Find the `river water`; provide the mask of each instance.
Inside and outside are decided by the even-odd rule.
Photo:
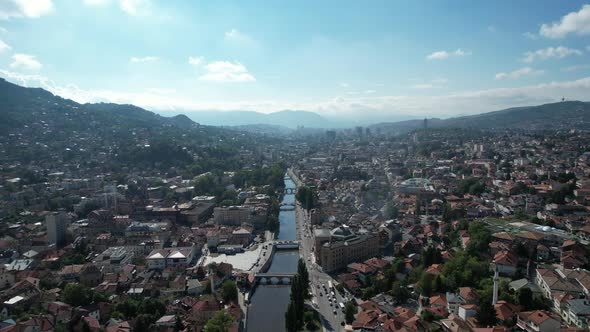
[[[246,328],[247,332],[279,332],[286,331],[285,326],[285,313],[288,305],[290,293],[290,286],[286,285],[260,285],[255,290],[248,308],[247,326]],[[298,251],[277,251],[274,255],[270,266],[267,272],[282,273],[295,273],[297,269],[297,264],[299,257]],[[296,230],[295,210],[281,210],[279,214],[280,228],[277,240],[296,240],[297,235]],[[287,204],[294,203],[295,199],[294,194],[285,194],[282,202]],[[285,178],[285,188],[297,188],[293,181],[289,178]]]

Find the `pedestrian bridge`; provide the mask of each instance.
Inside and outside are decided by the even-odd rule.
[[[278,284],[286,285],[290,284],[295,274],[289,273],[257,273],[255,276],[255,282],[264,285],[280,285]]]
[[[276,241],[271,244],[274,246],[276,250],[288,250],[299,249],[299,241]]]
[[[280,206],[280,210],[285,211],[290,211],[295,210],[295,204],[293,203],[282,203]]]

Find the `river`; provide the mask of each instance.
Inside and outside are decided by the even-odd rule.
[[[280,332],[285,331],[285,313],[288,305],[290,293],[290,286],[286,285],[260,285],[255,290],[248,308],[247,332]],[[267,272],[284,273],[292,273],[296,272],[299,255],[298,251],[277,251],[274,255],[270,266]],[[280,210],[279,217],[280,224],[279,229],[278,240],[296,240],[297,236],[296,227],[295,210]],[[295,194],[285,194],[282,202],[289,204],[295,201]],[[292,189],[297,188],[292,179],[285,177],[285,188]]]

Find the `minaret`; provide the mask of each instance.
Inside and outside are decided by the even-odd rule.
[[[498,300],[499,281],[499,277],[498,270],[496,264],[493,263],[494,272],[493,285],[493,297],[492,304],[495,306]]]
[[[210,281],[211,289],[211,293],[213,294],[215,293],[215,289],[214,278],[215,270],[214,265],[210,264],[209,264],[208,268],[208,272]]]
[[[215,286],[213,274],[211,274],[210,277],[211,293],[214,294],[215,292]]]

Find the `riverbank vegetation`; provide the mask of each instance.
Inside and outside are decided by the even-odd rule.
[[[302,258],[298,260],[298,270],[292,281],[291,288],[290,300],[285,317],[286,328],[288,332],[307,331],[317,331],[321,326],[318,313],[310,307],[305,305],[305,301],[311,298],[309,274]]]
[[[300,203],[303,208],[309,211],[310,210],[316,207],[318,203],[317,194],[314,189],[306,186],[302,186],[297,190],[296,197],[297,201]]]

